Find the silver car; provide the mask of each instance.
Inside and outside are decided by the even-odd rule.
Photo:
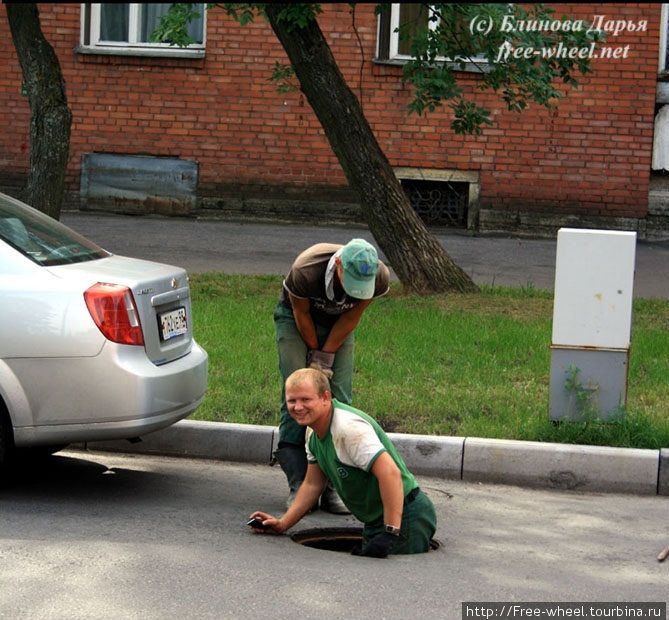
[[[154,262],[113,255],[48,216],[7,195],[0,193],[0,463],[10,458],[16,448],[40,447],[39,451],[53,451],[72,442],[132,438],[167,426],[192,413],[204,400],[207,379],[208,355],[192,337],[191,302],[187,272],[180,268]]]

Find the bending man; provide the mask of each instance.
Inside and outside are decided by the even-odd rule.
[[[280,298],[274,313],[274,318],[280,370],[282,375],[282,387],[290,374],[297,369],[315,365],[329,374],[333,396],[340,402],[348,404],[352,403],[352,390],[354,331],[364,311],[375,298],[385,294],[389,288],[389,270],[379,259],[375,248],[365,240],[353,239],[344,246],[327,243],[319,243],[308,248],[297,257],[284,281]],[[278,447],[275,456],[286,476],[289,486],[288,507],[292,501],[305,476],[307,466],[304,448],[304,429],[294,422],[287,410],[283,389]],[[331,485],[325,491],[321,499],[321,508],[336,513],[348,512]]]

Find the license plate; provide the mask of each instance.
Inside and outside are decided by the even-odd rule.
[[[187,332],[187,319],[185,307],[181,307],[171,311],[162,313],[158,315],[158,319],[161,332],[161,340],[165,341],[184,334]]]

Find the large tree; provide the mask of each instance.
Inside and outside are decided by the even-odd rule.
[[[64,80],[58,59],[52,47],[42,33],[37,5],[33,3],[5,3],[13,41],[21,68],[31,110],[30,135],[30,167],[25,198],[29,204],[59,220],[64,193],[65,176],[70,144],[70,131],[72,115],[67,103]]]
[[[297,25],[285,16],[290,4],[266,4],[265,12],[271,26],[286,52],[304,94],[318,118],[331,146],[341,165],[351,188],[356,192],[371,232],[404,286],[418,293],[442,292],[448,290],[475,291],[476,287],[472,280],[451,258],[428,230],[411,205],[387,158],[378,143],[363,113],[359,101],[347,84],[315,19],[307,19],[302,27]]]
[[[588,31],[589,24],[554,16],[552,11],[540,5],[527,9],[511,4],[424,4],[422,20],[401,26],[399,36],[407,42],[412,59],[404,66],[404,79],[414,86],[414,96],[408,108],[420,114],[447,102],[453,110],[452,130],[457,133],[481,133],[482,124],[490,124],[489,111],[466,99],[454,73],[468,64],[480,65],[481,85],[499,93],[510,110],[522,111],[530,100],[549,107],[564,94],[558,86],[560,82],[575,86],[574,71],[588,72],[593,47],[601,37],[601,33]],[[321,5],[300,3],[274,3],[270,4],[224,4],[225,10],[243,24],[262,14],[268,21],[285,51],[300,87],[318,118],[351,187],[357,194],[370,230],[406,289],[422,294],[449,291],[469,292],[477,289],[470,277],[452,260],[414,211],[366,119],[359,101],[344,79],[317,21]],[[189,41],[182,26],[193,12],[192,5],[178,4],[164,19],[155,34],[156,39],[183,45]],[[377,6],[377,13],[389,10],[387,4]]]

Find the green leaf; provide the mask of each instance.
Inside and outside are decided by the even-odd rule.
[[[168,11],[165,15],[160,17],[159,24],[155,31],[151,34],[150,39],[153,42],[163,42],[181,47],[185,47],[196,42],[193,38],[188,35],[187,29],[190,22],[202,16],[194,8],[194,4],[175,3],[171,5]]]
[[[297,91],[298,89],[293,80],[295,76],[294,68],[290,65],[286,65],[276,61],[269,80],[278,83],[277,91],[280,93],[289,93]]]
[[[509,110],[521,112],[533,101],[549,108],[564,95],[553,86],[556,80],[575,88],[578,84],[576,73],[586,74],[592,72],[589,59],[561,57],[555,49],[587,48],[593,43],[603,39],[603,33],[587,33],[589,23],[585,22],[577,29],[578,21],[565,15],[559,21],[553,9],[535,5],[526,8],[513,4],[483,4],[432,4],[429,21],[435,24],[434,28],[403,23],[397,30],[400,39],[407,43],[412,58],[404,67],[403,80],[412,84],[414,100],[408,106],[410,112],[421,114],[449,101],[456,114],[453,126],[458,133],[480,133],[482,126],[492,123],[480,107],[471,102],[465,102],[458,84],[461,77],[458,73],[472,63],[481,69],[478,90],[489,89],[500,93]],[[558,24],[568,20],[570,28],[538,26],[540,24]]]

